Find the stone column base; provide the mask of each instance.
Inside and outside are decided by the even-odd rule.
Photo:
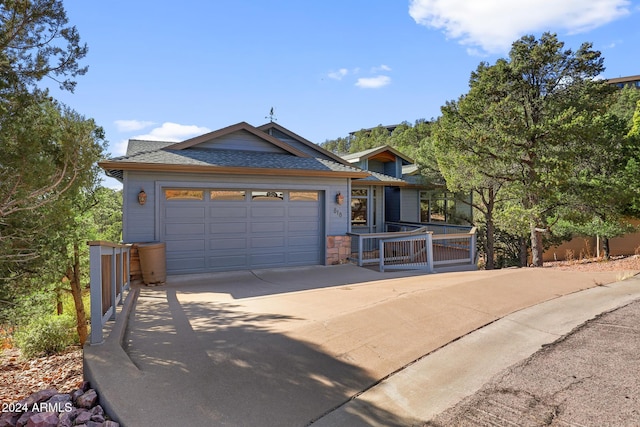
[[[341,235],[334,236],[327,236],[326,255],[326,261],[325,265],[335,265],[347,263],[351,252],[351,236]]]

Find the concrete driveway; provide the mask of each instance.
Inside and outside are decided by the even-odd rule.
[[[302,426],[317,422],[321,425],[353,425],[344,411],[353,399],[382,381],[390,381],[407,366],[451,342],[519,310],[572,293],[619,280],[619,273],[580,273],[541,269],[515,269],[423,275],[414,272],[382,273],[349,265],[225,273],[202,276],[171,277],[166,286],[137,288],[113,332],[102,346],[92,346],[85,351],[85,374],[99,390],[104,405],[124,426],[190,425],[197,426]],[[420,397],[397,395],[395,405],[368,403],[365,417],[356,417],[362,425],[400,425],[420,421],[396,410],[398,401]]]

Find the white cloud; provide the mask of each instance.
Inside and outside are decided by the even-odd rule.
[[[165,122],[160,127],[156,127],[146,134],[133,137],[132,139],[151,140],[158,141],[177,142],[210,132],[212,131],[205,127],[201,127],[193,125],[183,125],[169,122]]]
[[[478,51],[473,47],[478,47],[483,51],[489,53],[504,53],[508,51],[512,43],[525,34],[550,30],[554,32],[564,31],[571,34],[581,33],[604,25],[630,13],[629,8],[631,2],[627,0],[517,0],[410,0],[409,14],[418,24],[443,31],[448,38],[457,39],[462,44],[471,47],[470,52]]]
[[[384,75],[374,77],[366,78],[359,78],[356,83],[356,86],[363,88],[374,88],[372,89],[383,87],[391,83],[391,78]]]
[[[141,130],[148,127],[152,126],[157,123],[149,121],[129,120],[117,120],[113,123],[115,123],[116,127],[119,132],[129,132]]]
[[[349,73],[347,69],[346,68],[342,68],[337,71],[330,72],[328,75],[329,78],[337,80],[341,80]]]
[[[377,67],[372,67],[371,72],[375,74],[376,73],[378,73],[384,71],[388,72],[392,69],[388,66],[384,64],[381,65]]]

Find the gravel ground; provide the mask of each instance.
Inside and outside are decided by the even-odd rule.
[[[0,356],[0,404],[15,402],[37,391],[55,387],[60,393],[67,393],[80,387],[83,381],[82,350],[78,348],[69,348],[65,353],[28,360],[21,359],[19,349],[4,349]]]
[[[78,348],[72,348],[62,354],[38,358],[27,361],[21,359],[19,349],[5,349],[0,352],[0,402],[14,402],[37,391],[48,388],[55,388],[62,392],[68,392],[79,387],[83,382],[82,361],[82,350]],[[608,261],[596,260],[566,261],[545,263],[545,268],[558,268],[564,270],[587,271],[621,271],[621,277],[631,271],[640,271],[640,257],[635,255],[630,257],[619,257]]]

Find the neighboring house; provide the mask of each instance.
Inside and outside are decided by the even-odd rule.
[[[166,244],[167,273],[178,274],[272,267],[344,263],[351,253],[350,232],[372,232],[382,230],[385,220],[419,221],[423,219],[446,219],[447,212],[429,206],[449,199],[432,200],[420,192],[411,160],[388,146],[364,154],[340,157],[273,122],[257,127],[242,122],[180,143],[130,140],[127,155],[98,162],[108,175],[123,181],[123,242],[128,243],[159,241]],[[424,206],[431,210],[425,216]]]
[[[640,75],[636,75],[634,76],[630,76],[608,79],[607,81],[609,84],[617,86],[618,88],[631,87],[638,89],[640,89]]]

